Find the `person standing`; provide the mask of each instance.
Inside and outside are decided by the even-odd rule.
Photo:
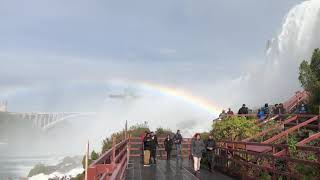
[[[170,160],[171,153],[173,142],[173,140],[171,139],[169,134],[168,134],[164,141],[164,145],[167,156],[167,160]]]
[[[213,172],[214,166],[215,165],[214,160],[214,151],[216,147],[216,143],[215,140],[214,140],[212,135],[209,135],[208,139],[206,143],[206,147],[207,155],[208,163],[209,171],[212,172]]]
[[[152,138],[151,143],[151,159],[153,164],[156,164],[157,154],[156,155],[158,144],[157,136],[153,133],[155,132],[151,132],[151,140]]]
[[[230,109],[232,108],[228,108],[227,115],[229,116],[233,116],[234,114],[234,112]]]
[[[200,133],[196,133],[192,141],[192,146],[191,151],[192,149],[192,153],[194,164],[194,169],[195,173],[200,173],[200,164],[203,152],[205,151],[205,145],[201,138]]]
[[[222,120],[227,117],[227,112],[226,114],[225,110],[221,110],[223,111],[219,114],[219,120]]]
[[[141,143],[142,157],[141,155],[142,159],[141,161],[143,162],[144,160],[144,140],[146,136],[148,133],[148,131],[146,131],[140,136],[141,142]]]
[[[152,143],[151,134],[149,133],[147,133],[144,139],[144,166],[150,166],[150,155],[152,148]]]
[[[176,155],[177,153],[176,158],[178,159],[181,155],[181,151],[182,145],[181,147],[182,139],[183,139],[181,133],[180,135],[180,130],[177,130],[177,132],[174,137],[174,141],[176,148]]]
[[[239,115],[244,114],[248,114],[248,109],[244,103],[240,109],[239,109],[238,113]]]

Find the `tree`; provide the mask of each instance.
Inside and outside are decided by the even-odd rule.
[[[93,150],[91,153],[91,160],[93,160],[93,161],[98,159],[99,158],[99,154],[97,153]]]
[[[155,134],[159,137],[166,137],[169,133],[169,135],[173,135],[174,133],[169,129],[165,129],[161,127],[160,127],[156,129]]]
[[[309,103],[310,108],[311,112],[316,113],[318,112],[318,108],[320,104],[320,51],[319,49],[315,49],[311,58],[310,64],[309,62],[305,60],[300,64],[299,81],[300,81],[303,88],[311,94],[310,96]]]
[[[231,116],[229,116],[220,121],[216,121],[213,125],[212,135],[213,134],[215,138],[217,141],[223,140],[239,141],[241,140],[252,136],[259,132],[259,128],[255,125],[255,120],[250,120],[243,117]]]

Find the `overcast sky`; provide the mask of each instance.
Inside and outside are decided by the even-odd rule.
[[[27,1],[5,0],[0,0],[0,99],[9,100],[9,109],[13,111],[47,111],[84,110],[89,107],[78,107],[73,103],[84,101],[89,105],[97,105],[108,93],[108,87],[104,83],[114,79],[126,79],[152,82],[164,85],[190,90],[193,94],[205,97],[215,93],[213,87],[222,79],[230,79],[239,77],[244,71],[264,62],[267,41],[279,33],[285,16],[291,8],[303,0],[244,0],[240,1],[232,0],[165,0],[157,1],[143,0],[132,1],[64,0],[31,0]]]

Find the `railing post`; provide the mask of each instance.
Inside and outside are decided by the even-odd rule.
[[[89,140],[86,145],[86,149],[85,164],[85,180],[88,180],[88,167],[89,153]]]
[[[129,134],[127,141],[127,169],[129,165],[130,151],[131,147],[131,143],[130,138],[131,140],[131,134]]]
[[[193,159],[192,158],[191,155],[192,157],[191,152],[191,142],[189,138],[188,140],[188,144],[189,154],[188,152],[189,156],[189,160]]]
[[[112,160],[111,165],[112,163],[112,169],[114,169],[116,164],[115,160],[116,152],[116,138],[114,135],[113,139],[112,148]]]
[[[125,139],[129,138],[126,136],[128,135],[127,132],[127,121],[126,119],[125,128]]]

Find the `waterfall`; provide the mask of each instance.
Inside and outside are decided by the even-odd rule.
[[[299,90],[301,86],[298,80],[300,63],[304,60],[310,60],[312,53],[315,48],[320,48],[320,0],[310,0],[308,1],[304,1],[292,8],[285,17],[279,33],[276,37],[268,41],[265,60],[262,64],[258,65],[253,69],[247,71],[239,77],[228,82],[224,82],[224,86],[215,88],[219,90],[219,94],[225,94],[227,89],[231,89],[232,93],[228,91],[228,103],[232,103],[236,104],[245,103],[253,105],[260,105],[265,102],[274,103],[282,102],[293,95],[295,91]],[[236,88],[236,93],[233,92]]]
[[[292,8],[287,15],[283,23],[281,32],[276,38],[272,39],[267,50],[266,56],[267,60],[264,66],[264,75],[267,80],[265,88],[272,86],[273,84],[282,87],[282,91],[281,89],[274,90],[283,95],[286,93],[292,93],[299,88],[298,75],[298,67],[303,60],[309,60],[315,48],[320,48],[320,0],[309,0],[301,3]]]

